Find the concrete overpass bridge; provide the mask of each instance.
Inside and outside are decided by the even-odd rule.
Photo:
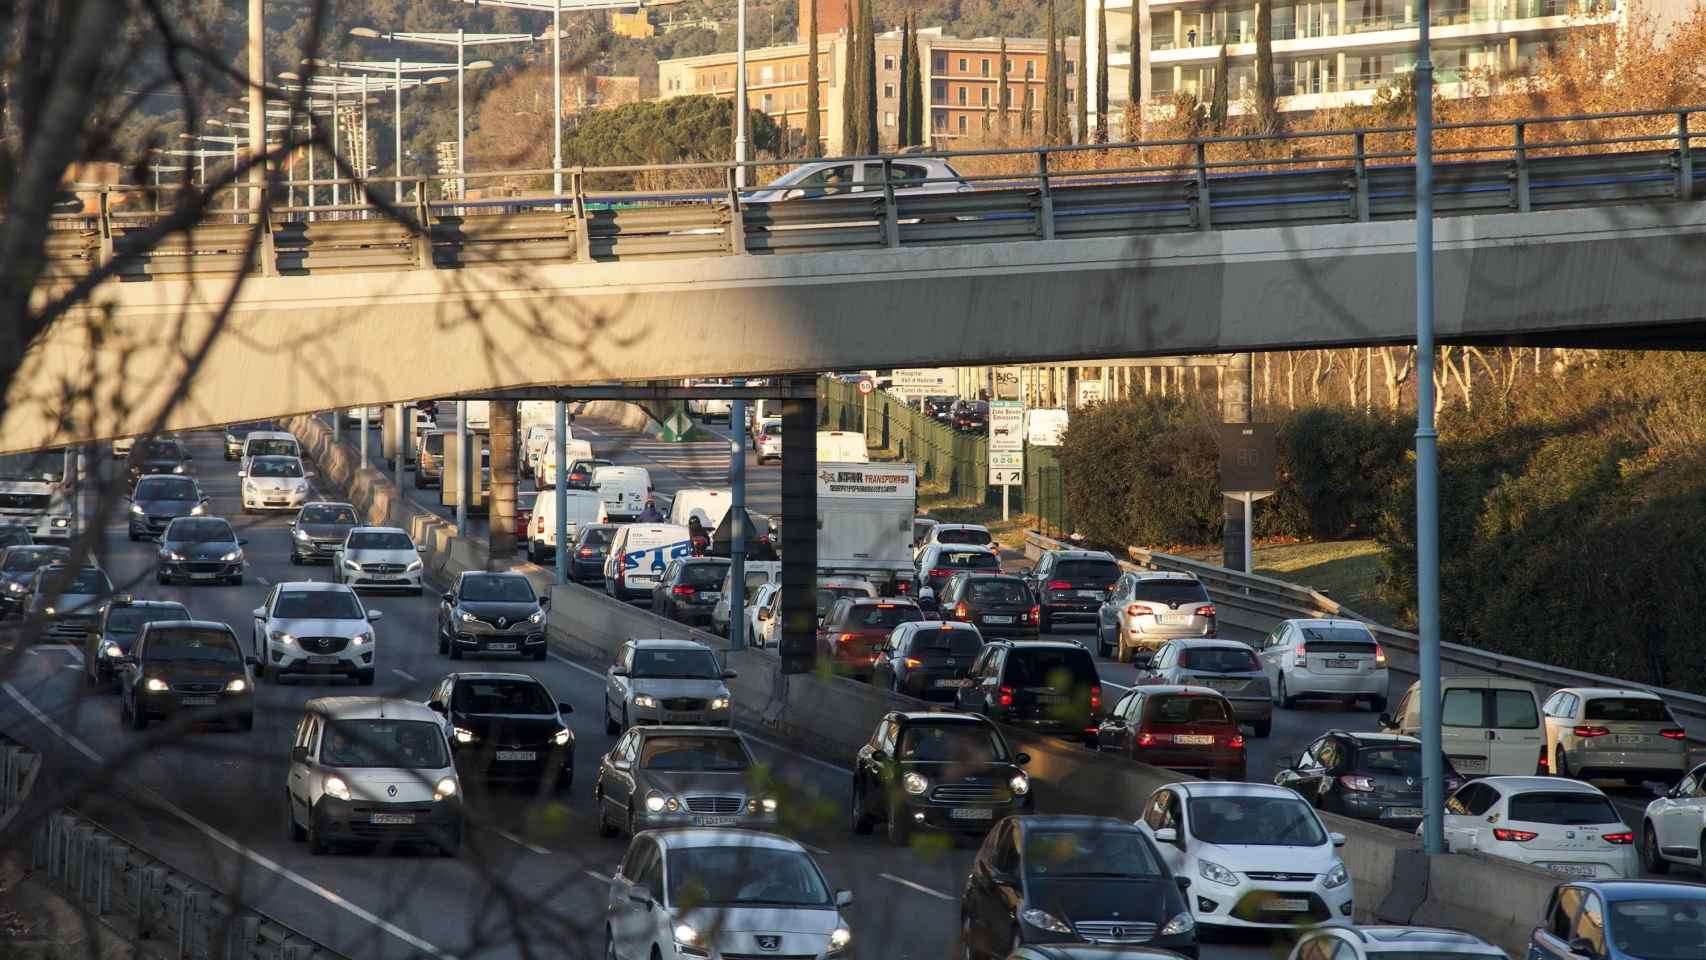
[[[928,193],[895,186],[904,156],[870,161],[876,182],[857,192],[771,203],[734,191],[648,194],[591,191],[599,171],[579,171],[570,196],[480,208],[417,204],[411,217],[212,225],[130,253],[140,229],[111,214],[70,219],[50,240],[51,268],[39,302],[78,278],[103,278],[89,303],[62,317],[38,341],[7,398],[0,451],[142,432],[164,408],[167,430],[431,396],[479,396],[510,388],[856,368],[1011,362],[1403,343],[1413,339],[1414,174],[1403,153],[1368,146],[1401,130],[1287,136],[1290,156],[1254,171],[1251,161],[1213,159],[1234,140],[1173,144],[1166,163],[1131,168],[1132,149],[1006,152],[1037,173],[968,175],[977,190]],[[1689,347],[1700,343],[1706,311],[1706,194],[1693,170],[1691,110],[1510,122],[1510,149],[1446,148],[1436,186],[1438,335],[1443,343]],[[1585,126],[1597,122],[1649,130],[1612,139]],[[1349,152],[1299,146],[1327,136],[1355,145]]]

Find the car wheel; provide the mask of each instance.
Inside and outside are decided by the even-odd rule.
[[[963,916],[959,935],[961,960],[982,960],[981,954],[976,951],[972,944],[972,926],[970,918]]]
[[[293,800],[287,789],[286,796],[287,838],[291,843],[302,842],[306,837],[306,832],[296,822],[294,817]]]
[[[1042,634],[1050,633],[1052,629],[1052,619],[1049,613],[1045,609],[1039,613],[1039,632]]]
[[[1297,702],[1296,698],[1289,695],[1287,691],[1287,686],[1284,674],[1281,674],[1278,679],[1277,690],[1277,695],[1278,703],[1283,707],[1287,709],[1291,709],[1295,707]]]
[[[1011,934],[1010,945],[1008,951],[1009,956],[1017,953],[1022,950],[1024,943],[1022,935],[1018,929],[1014,929]]]
[[[858,835],[869,835],[872,831],[874,822],[865,809],[864,792],[862,785],[856,782],[853,788],[850,806],[851,827],[853,832]]]
[[[228,584],[236,586],[240,586],[243,585],[245,579],[243,575],[239,574],[228,579]]]
[[[1123,640],[1117,641],[1116,656],[1119,663],[1129,663],[1133,660],[1134,651],[1131,647],[1125,644]]]
[[[1639,852],[1641,866],[1644,872],[1660,875],[1667,874],[1669,867],[1669,862],[1663,858],[1660,852],[1655,829],[1651,823],[1647,822],[1643,827],[1642,842]]]
[[[625,828],[626,835],[631,839],[636,835],[635,818],[631,802],[630,808],[626,817]]]
[[[438,653],[443,656],[449,652],[449,643],[445,632],[442,625],[438,631]]]
[[[169,579],[163,571],[157,570],[156,573],[156,579],[158,584],[163,585],[168,585]]]
[[[532,659],[537,662],[542,662],[546,660],[548,651],[546,647],[543,646],[532,654]]]
[[[364,686],[372,686],[375,681],[375,670],[372,668],[362,670],[358,671],[357,678],[358,684]]]
[[[443,841],[435,843],[441,857],[448,858],[455,858],[459,856],[461,845],[461,831],[459,826],[451,828],[449,834]]]
[[[906,847],[910,845],[912,829],[911,823],[903,807],[892,803],[887,815],[887,839],[891,845],[899,847]]]
[[[1555,755],[1555,761],[1553,767],[1553,773],[1557,776],[1563,778],[1572,778],[1572,773],[1570,768],[1567,754],[1561,745],[1556,748]]]
[[[140,539],[133,529],[128,531],[128,539],[132,542],[136,542]]]
[[[301,557],[293,551],[290,556],[290,563],[296,566],[300,566],[303,562]]]
[[[134,696],[129,703],[129,725],[132,730],[139,731],[146,729],[149,721],[145,711],[134,701]]]
[[[312,811],[310,811],[306,831],[306,840],[310,856],[322,856],[330,852],[330,847],[318,829]]]
[[[617,960],[612,931],[608,926],[605,929],[605,947],[604,954],[605,960]]]
[[[1270,716],[1252,724],[1254,737],[1259,738],[1266,738],[1270,736],[1272,728],[1272,717]]]

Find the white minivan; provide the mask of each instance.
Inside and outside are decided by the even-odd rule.
[[[251,458],[258,456],[285,456],[301,458],[302,454],[299,444],[293,434],[283,431],[265,431],[257,430],[249,433],[245,439],[239,466],[240,476],[247,472]]]
[[[649,471],[642,467],[609,465],[595,468],[588,482],[593,490],[603,499],[605,509],[612,522],[627,522],[638,516],[652,497],[652,483]]]
[[[536,461],[535,468],[535,484],[541,490],[556,486],[556,460],[557,444],[553,438],[547,440]],[[571,463],[576,459],[594,457],[591,445],[588,441],[569,438],[565,444],[565,463]]]
[[[869,463],[869,454],[864,435],[854,431],[820,431],[816,434],[817,458],[818,463]]]
[[[682,488],[674,494],[667,522],[687,527],[690,519],[697,516],[707,534],[714,532],[721,523],[732,505],[732,490],[724,488]]]
[[[627,600],[650,599],[652,590],[670,562],[691,553],[690,533],[685,526],[667,524],[629,524],[618,528],[606,557],[604,580],[606,593],[619,599]]]
[[[1442,677],[1441,682],[1442,708],[1442,747],[1454,769],[1466,777],[1528,775],[1547,771],[1546,738],[1534,686],[1523,681],[1496,677]],[[1420,681],[1412,684],[1392,714],[1381,716],[1381,724],[1387,731],[1417,737],[1421,736]]]
[[[528,558],[535,563],[550,563],[556,550],[556,496],[554,490],[545,490],[536,497],[528,525]],[[566,533],[571,549],[580,529],[584,525],[608,522],[603,499],[595,491],[570,489],[565,491],[566,516],[567,520]]]

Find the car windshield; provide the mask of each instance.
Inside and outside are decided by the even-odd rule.
[[[1664,701],[1654,698],[1626,698],[1600,698],[1588,700],[1585,708],[1584,719],[1611,722],[1673,722]]]
[[[1033,877],[1154,877],[1162,874],[1162,868],[1141,834],[1123,826],[1088,826],[1072,830],[1056,829],[1026,831],[1024,859],[1026,873]]]
[[[580,459],[573,462],[570,468],[570,472],[576,474],[591,474],[597,467],[610,466],[611,462],[607,460],[597,459],[598,460]]]
[[[844,597],[870,597],[870,593],[862,588],[848,587],[818,587],[816,593],[816,617],[822,618],[834,604],[838,600]]]
[[[953,528],[943,529],[939,528],[936,535],[937,542],[953,544],[984,545],[991,543],[991,537],[987,530],[976,528]]]
[[[1534,791],[1512,795],[1508,801],[1508,819],[1512,821],[1566,825],[1592,825],[1621,823],[1621,818],[1607,798],[1596,793]]]
[[[1099,581],[1111,584],[1117,580],[1120,574],[1120,568],[1111,560],[1073,559],[1058,561],[1052,575],[1066,579]]]
[[[1315,847],[1326,843],[1328,838],[1310,807],[1299,798],[1270,796],[1212,796],[1191,798],[1189,802],[1190,829],[1194,836],[1207,843],[1223,845],[1297,846]]]
[[[62,547],[43,546],[24,549],[10,549],[5,553],[4,572],[27,572],[32,571],[50,562],[59,561],[68,561],[70,557],[70,549]]]
[[[316,504],[303,507],[300,522],[316,524],[344,524],[353,525],[358,522],[355,512],[350,506],[328,504]]]
[[[472,602],[535,603],[537,598],[531,583],[526,577],[518,575],[481,575],[464,577],[462,583],[461,600]]]
[[[395,531],[365,531],[350,533],[347,544],[350,549],[385,550],[411,550],[415,547],[407,534]]]
[[[146,623],[191,619],[188,609],[179,604],[161,604],[141,606],[114,606],[107,615],[106,628],[109,634],[136,634]]]
[[[147,478],[139,482],[133,495],[133,499],[143,501],[192,501],[198,499],[195,483],[191,480],[176,478]]]
[[[1226,702],[1218,697],[1199,695],[1176,695],[1172,696],[1158,696],[1151,699],[1147,712],[1147,721],[1160,724],[1190,724],[1195,723],[1218,724],[1229,724],[1233,722]]]
[[[748,757],[740,742],[732,736],[705,736],[701,737],[672,736],[647,738],[640,759],[640,768],[661,771],[731,772],[746,771],[749,767]]]
[[[62,594],[108,594],[112,589],[110,581],[104,572],[98,569],[86,567],[77,572],[75,576],[62,584],[55,584],[55,578],[67,576],[62,567],[59,571],[50,570],[45,573],[41,585],[44,590],[58,589]]]
[[[856,603],[851,606],[847,615],[846,624],[853,627],[876,628],[887,631],[901,623],[919,621],[923,620],[922,612],[912,603]]]
[[[1007,753],[998,734],[981,724],[969,723],[914,723],[905,726],[899,744],[898,759],[902,761],[923,762],[986,763],[1006,761]]]
[[[547,715],[556,713],[556,705],[543,686],[532,680],[513,679],[465,680],[456,683],[450,707],[459,712],[478,714]]]
[[[1200,583],[1193,579],[1161,579],[1139,580],[1135,586],[1134,599],[1141,601],[1153,601],[1170,605],[1194,602],[1209,603],[1209,597]]]
[[[299,478],[303,476],[303,470],[299,461],[294,458],[278,457],[255,458],[251,463],[248,473],[250,477],[273,478]]]
[[[1706,955],[1706,900],[1677,898],[1671,899],[1644,899],[1612,900],[1609,904],[1609,938],[1621,955],[1636,960],[1695,960]]]
[[[515,498],[515,507],[517,511],[524,512],[530,512],[534,507],[539,495],[539,491],[517,491]]]
[[[667,884],[669,906],[735,906],[830,907],[830,895],[817,867],[804,852],[744,844],[740,845],[687,847],[671,850],[668,855]]]
[[[251,438],[247,442],[246,453],[253,457],[277,455],[286,456],[295,456],[298,452],[297,446],[294,440],[286,439]]]
[[[973,629],[942,626],[918,629],[913,635],[912,647],[916,651],[927,653],[943,653],[957,657],[974,657],[983,646],[980,635]]]
[[[356,620],[365,618],[363,612],[354,595],[346,590],[337,589],[315,590],[280,591],[274,606],[273,617],[279,619],[307,619]]]
[[[964,550],[952,551],[943,550],[936,559],[935,566],[940,567],[972,569],[996,569],[999,565],[997,557],[991,552],[983,550],[969,551]]]
[[[721,672],[716,660],[709,650],[699,649],[642,649],[636,649],[631,675],[636,678],[669,679],[720,679]]]
[[[196,661],[240,665],[243,660],[234,637],[222,630],[175,628],[150,632],[146,639],[146,659],[150,661]]]
[[[729,563],[708,562],[684,563],[680,573],[680,583],[696,587],[719,587],[726,576]]]
[[[329,727],[321,747],[321,763],[335,767],[382,767],[432,770],[448,766],[444,735],[438,724],[430,722],[382,719],[335,720]]]
[[[172,521],[163,539],[170,542],[199,543],[230,542],[234,544],[237,539],[234,531],[226,520],[214,518],[180,519]]]
[[[584,545],[599,547],[607,547],[613,540],[615,533],[615,527],[609,527],[599,526],[583,529],[580,542]]]
[[[782,425],[777,422],[768,422],[763,425],[761,433],[765,436],[771,436],[780,437],[782,434]]]
[[[156,440],[149,444],[146,450],[141,452],[145,459],[162,460],[175,460],[182,459],[182,451],[180,445],[175,440]]]
[[[1355,769],[1361,772],[1372,774],[1418,778],[1422,776],[1421,753],[1419,745],[1411,744],[1397,744],[1397,745],[1361,748],[1356,754]],[[1444,769],[1450,774],[1452,768],[1447,764]]]
[[[1029,592],[1024,583],[1016,579],[1000,578],[974,578],[968,583],[967,590],[970,600],[976,603],[1007,604],[1017,604],[1030,605],[1031,599]]]
[[[1096,669],[1088,653],[1081,649],[1050,648],[1028,649],[1014,649],[1007,657],[1006,679],[1009,684],[1020,687],[1039,687],[1070,688],[1076,682],[1095,683]]]
[[[1253,651],[1239,648],[1205,648],[1185,650],[1181,657],[1180,664],[1184,669],[1203,672],[1222,673],[1250,673],[1259,672],[1261,668]]]

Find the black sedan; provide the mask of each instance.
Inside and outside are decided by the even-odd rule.
[[[576,582],[601,581],[607,555],[617,529],[614,524],[591,524],[580,527],[570,554],[570,579]]]
[[[256,658],[243,656],[235,634],[227,624],[212,621],[180,620],[149,623],[143,627],[130,653],[116,660],[121,696],[121,715],[132,730],[143,730],[153,718],[168,718],[181,713],[211,720],[221,720],[244,730],[252,729],[254,717],[253,680],[249,670]]]
[[[191,614],[183,604],[173,601],[135,600],[125,594],[114,598],[105,608],[85,641],[83,659],[86,684],[98,689],[114,682],[117,675],[115,668],[117,660],[129,654],[143,626],[152,622],[191,619]]]
[[[504,673],[454,673],[440,681],[426,705],[443,716],[446,736],[452,746],[454,761],[463,782],[518,783],[566,793],[572,784],[575,737],[563,717],[573,712],[571,704],[556,702],[543,683],[528,675]]]
[[[984,718],[966,714],[894,712],[884,717],[874,738],[861,749],[856,759],[850,814],[854,833],[869,834],[879,820],[886,823],[888,839],[897,845],[907,845],[914,830],[925,828],[954,832],[982,833],[1004,817],[1030,811],[1033,801],[1030,778],[1022,769],[1031,759],[1026,754],[1012,752],[998,727]]]
[[[334,550],[343,544],[349,531],[362,524],[353,506],[347,503],[333,502],[311,502],[304,505],[291,525],[291,563],[298,564],[323,561],[330,564]]]
[[[529,580],[522,574],[471,572],[460,573],[454,589],[442,594],[438,618],[438,652],[459,660],[464,654],[491,652],[528,655],[538,662],[546,659],[546,611],[550,598],[538,596]]]
[[[156,538],[174,518],[187,516],[199,516],[207,510],[208,501],[193,478],[169,474],[143,476],[137,483],[131,494],[129,507],[128,534],[131,541]]]
[[[965,956],[975,958],[1008,958],[1029,945],[1103,943],[1163,948],[1189,957],[1197,956],[1197,932],[1184,892],[1192,880],[1173,877],[1151,840],[1131,824],[1110,818],[1070,816],[1018,816],[1002,821],[984,844],[970,870],[962,898],[961,933]]]
[[[160,536],[160,545],[157,555],[156,579],[159,584],[166,584],[175,580],[191,583],[208,582],[223,582],[239,585],[243,584],[245,559],[242,547],[248,541],[238,538],[228,520],[216,517],[181,517],[170,522]]]
[[[133,487],[143,476],[159,474],[184,474],[189,472],[189,462],[192,458],[186,445],[174,438],[156,438],[145,443],[140,441],[132,448],[128,462],[128,476]]]
[[[1280,757],[1274,783],[1293,789],[1319,809],[1358,819],[1373,821],[1402,830],[1413,830],[1422,818],[1422,753],[1419,739],[1394,734],[1332,730],[1312,743],[1299,758]],[[1464,783],[1447,758],[1443,762],[1447,795]]]

